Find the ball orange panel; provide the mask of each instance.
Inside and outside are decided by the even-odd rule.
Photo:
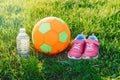
[[[62,52],[60,51],[64,50],[64,45],[66,44],[60,42],[56,43],[53,47],[53,51],[58,50],[56,51]]]
[[[63,25],[64,24],[59,22],[56,20],[51,21],[53,22],[49,22],[51,23],[51,27],[54,31],[59,32],[63,31],[64,27],[67,27]]]
[[[37,31],[34,33],[34,45],[38,50],[39,48],[39,46],[44,43],[44,36]]]
[[[52,30],[48,32],[45,34],[45,41],[44,39],[45,43],[46,43],[51,46],[57,43],[58,41],[58,34]]]

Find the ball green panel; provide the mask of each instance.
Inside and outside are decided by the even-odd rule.
[[[47,53],[52,51],[52,47],[46,44],[42,44],[40,47],[40,48],[43,52]]]
[[[42,24],[41,24],[39,28],[39,33],[40,31],[43,35],[44,34],[50,30],[51,28],[50,27],[50,23],[44,23]]]
[[[66,31],[64,31],[60,33],[59,36],[59,41],[65,43],[66,42],[68,38],[68,33],[67,35]]]

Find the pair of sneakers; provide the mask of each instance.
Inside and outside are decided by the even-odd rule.
[[[85,59],[89,59],[94,58],[94,59],[98,57],[99,51],[99,43],[97,38],[93,33],[92,35],[87,38],[89,39],[86,39],[83,33],[81,34],[80,34],[73,40],[71,49],[70,50],[68,53],[68,58],[73,59],[82,59],[80,58]]]

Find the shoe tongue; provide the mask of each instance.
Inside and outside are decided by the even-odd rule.
[[[83,43],[85,41],[83,40],[73,40],[73,43],[78,43],[76,44],[80,43]]]
[[[94,44],[98,46],[99,44],[99,42],[97,40],[87,39],[86,42],[92,44]]]

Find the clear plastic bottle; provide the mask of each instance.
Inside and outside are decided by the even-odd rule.
[[[17,52],[19,56],[28,57],[30,52],[30,39],[25,30],[25,28],[20,28],[20,31],[16,39],[17,47]]]

